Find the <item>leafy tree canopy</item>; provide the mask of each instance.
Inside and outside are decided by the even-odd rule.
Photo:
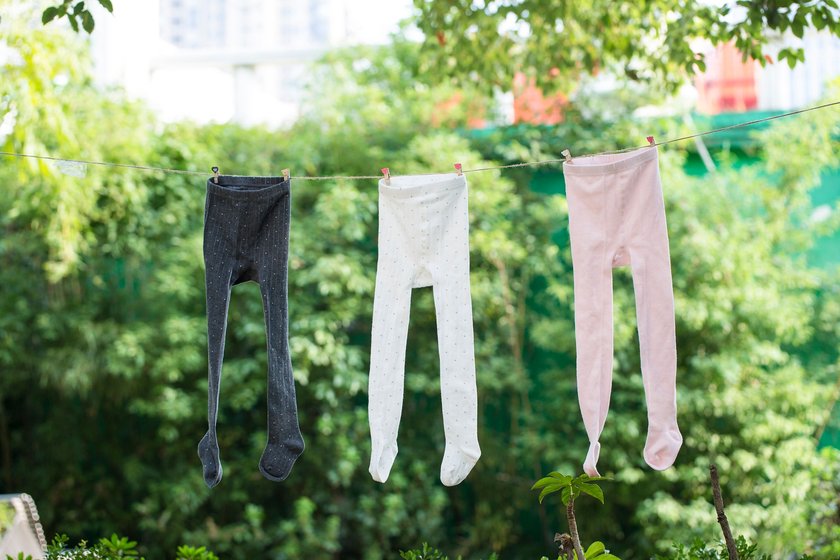
[[[693,73],[705,70],[704,56],[698,49],[699,44],[733,41],[746,58],[753,58],[763,65],[775,62],[767,53],[769,43],[788,31],[801,40],[809,27],[840,36],[840,11],[836,0],[760,0],[723,0],[711,3],[698,0],[649,0],[644,2],[603,0],[569,1],[522,0],[414,0],[415,12],[412,22],[423,32],[427,71],[424,78],[447,76],[462,85],[479,80],[486,87],[510,88],[515,73],[522,72],[534,78],[538,84],[548,89],[568,87],[569,83],[593,71],[609,69],[635,80],[663,84],[672,89]],[[63,0],[44,9],[42,19],[43,24],[66,18],[74,31],[93,32],[95,21],[90,9],[91,0]],[[778,62],[785,61],[791,68],[805,59],[803,47],[785,47],[777,53]],[[113,12],[113,0],[96,0],[109,12]]]
[[[698,40],[717,44],[732,40],[741,52],[765,65],[771,61],[764,55],[772,39],[788,31],[800,39],[808,28],[827,31],[840,37],[840,11],[835,0],[813,1],[776,0],[707,2],[696,0],[611,1],[607,0],[563,1],[516,0],[415,0],[415,23],[425,35],[424,45],[432,75],[444,74],[460,82],[477,81],[508,90],[517,71],[535,78],[538,84],[550,88],[568,88],[569,82],[595,70],[613,70],[632,79],[665,84],[674,89],[688,75],[705,69],[704,57],[698,50]],[[781,50],[777,57],[792,66],[804,60],[804,49],[796,47]]]

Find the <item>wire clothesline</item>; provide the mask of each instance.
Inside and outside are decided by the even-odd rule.
[[[573,158],[582,158],[623,153],[651,146],[661,146],[760,123],[839,105],[840,100],[815,106],[743,122],[667,140],[660,142],[651,142],[647,145],[588,154],[573,155]],[[208,176],[207,172],[131,164],[62,158],[51,156],[28,154],[0,151],[0,155],[11,157],[36,159],[73,164],[99,166],[178,174]],[[461,173],[469,173],[561,163],[567,159],[548,159],[542,160],[468,169],[464,169]],[[291,179],[312,181],[380,179],[382,175],[296,176],[292,175]],[[394,177],[399,175],[390,175]]]

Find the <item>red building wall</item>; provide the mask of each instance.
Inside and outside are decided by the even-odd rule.
[[[706,55],[707,70],[695,78],[695,83],[698,93],[697,110],[702,113],[715,114],[726,112],[742,112],[757,109],[758,103],[756,80],[756,62],[750,58],[744,63],[741,53],[732,43],[719,44],[714,50]]]

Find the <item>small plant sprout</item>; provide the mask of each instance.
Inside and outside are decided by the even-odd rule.
[[[570,538],[564,540],[565,535],[560,536],[554,540],[560,543],[560,560],[580,560],[590,560],[596,558],[600,560],[620,560],[609,552],[601,542],[596,541],[584,552],[581,545],[574,510],[574,500],[585,494],[593,497],[603,504],[604,500],[604,492],[595,482],[608,479],[604,477],[591,477],[585,474],[574,477],[560,473],[555,471],[537,481],[530,489],[540,490],[539,499],[540,504],[546,496],[559,492],[562,501],[565,506],[570,533]]]

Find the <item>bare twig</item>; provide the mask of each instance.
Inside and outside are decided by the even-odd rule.
[[[567,517],[575,552],[576,552],[578,560],[584,560],[585,556],[580,542],[574,510],[574,499],[570,499],[569,503],[567,506]]]
[[[725,513],[720,484],[716,465],[711,464],[709,468],[712,485],[714,503],[717,514],[717,519],[722,529],[730,560],[739,560],[738,554],[734,539]]]

